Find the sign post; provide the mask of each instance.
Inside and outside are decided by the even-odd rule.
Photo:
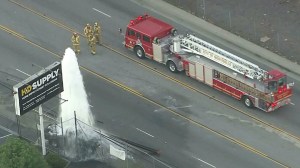
[[[42,153],[44,157],[46,154],[45,138],[44,131],[44,125],[43,118],[42,105],[39,105],[39,109],[40,125],[41,137]]]

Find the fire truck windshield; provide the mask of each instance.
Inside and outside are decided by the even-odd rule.
[[[286,85],[287,81],[287,80],[286,76],[283,77],[278,80],[278,86],[280,87]]]
[[[268,90],[271,92],[277,92],[278,84],[277,86],[277,81],[269,81],[268,84]]]

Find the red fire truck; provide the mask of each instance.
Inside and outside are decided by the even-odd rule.
[[[292,90],[293,83],[287,83],[287,76],[282,71],[276,70],[265,71],[258,66],[201,39],[191,34],[183,35],[179,35],[174,27],[169,24],[158,19],[147,15],[142,15],[131,21],[127,26],[125,37],[125,47],[132,49],[139,58],[147,58],[152,59],[167,66],[171,72],[184,71],[186,75],[234,97],[235,98],[242,101],[246,107],[256,107],[264,111],[269,112],[273,111],[278,108],[291,102]]]

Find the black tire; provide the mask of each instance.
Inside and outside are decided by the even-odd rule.
[[[243,96],[243,99],[242,100],[244,105],[248,108],[252,108],[253,106],[252,100],[247,96]]]
[[[167,64],[169,70],[174,73],[177,73],[178,71],[176,64],[172,61],[168,61]]]
[[[136,46],[134,50],[137,57],[141,59],[145,58],[145,54],[143,49],[141,48],[143,47],[137,46]]]
[[[154,41],[155,44],[159,44],[160,42],[160,41],[156,36],[153,41]]]
[[[173,28],[171,31],[172,36],[176,36],[177,34],[177,30]]]

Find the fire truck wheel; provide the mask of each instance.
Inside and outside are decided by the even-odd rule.
[[[160,39],[159,39],[156,37],[154,37],[154,40],[153,40],[155,44],[159,44],[160,43]]]
[[[170,71],[174,73],[178,72],[176,65],[173,61],[169,61],[168,60],[167,65]]]
[[[244,96],[243,98],[243,102],[245,106],[249,108],[253,107],[253,105],[251,100],[248,96]]]
[[[174,27],[171,31],[172,36],[176,36],[177,35],[177,31]]]
[[[141,59],[143,59],[145,56],[145,54],[142,48],[143,47],[137,46],[136,46],[134,50],[135,50],[136,56]]]

